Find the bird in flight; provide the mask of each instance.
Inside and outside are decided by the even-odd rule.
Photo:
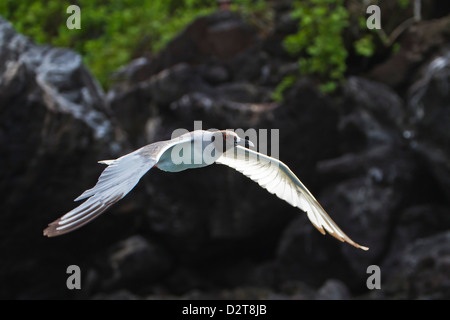
[[[83,192],[75,201],[87,200],[52,223],[43,231],[44,235],[50,237],[61,235],[74,230],[84,225],[100,215],[130,192],[146,172],[155,167],[161,170],[169,172],[178,172],[188,169],[204,167],[214,163],[226,165],[242,173],[279,198],[304,211],[312,224],[323,234],[328,233],[339,240],[350,244],[363,250],[368,250],[366,246],[361,246],[349,238],[335,223],[309,191],[290,169],[282,162],[274,158],[255,151],[248,147],[254,147],[252,142],[246,139],[242,139],[232,130],[215,131],[195,130],[169,140],[152,143],[114,160],[106,160],[98,162],[109,166],[102,172],[94,187]]]

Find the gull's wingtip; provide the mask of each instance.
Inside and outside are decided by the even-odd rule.
[[[363,246],[358,244],[351,240],[350,241],[342,240],[343,241],[344,241],[350,244],[355,247],[364,251],[368,251],[369,249],[369,247]]]
[[[359,244],[355,242],[350,239],[343,239],[340,241],[346,242],[350,244],[355,247],[364,251],[368,251],[369,249],[368,247],[360,245]]]
[[[43,230],[43,235],[47,237],[54,237],[62,234],[62,232],[58,230],[57,229],[59,219],[49,224],[48,227]]]

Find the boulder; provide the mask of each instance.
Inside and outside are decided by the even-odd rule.
[[[449,299],[450,295],[450,284],[448,275],[450,271],[449,257],[450,253],[450,233],[447,231],[424,238],[419,239],[408,245],[400,256],[398,256],[396,269],[389,278],[384,291],[384,298],[409,299]]]
[[[346,300],[350,299],[351,295],[349,290],[344,283],[338,280],[334,279],[330,279],[325,282],[322,287],[318,290],[315,298],[318,300]]]
[[[194,65],[201,64],[212,58],[222,60],[226,60],[231,58],[255,44],[258,39],[256,31],[244,22],[240,16],[228,11],[220,11],[211,15],[198,18],[164,48],[154,62],[153,67],[154,72],[159,72],[172,66],[183,62]]]
[[[47,278],[53,267],[45,262],[52,250],[59,251],[71,241],[57,243],[42,237],[42,231],[47,225],[73,207],[72,200],[97,179],[101,169],[96,163],[101,158],[118,156],[123,151],[124,142],[112,119],[101,88],[97,81],[83,64],[80,56],[71,50],[38,45],[28,38],[15,32],[10,23],[0,18],[0,57],[3,62],[0,67],[0,147],[3,151],[0,161],[0,190],[2,194],[2,211],[0,215],[2,234],[0,249],[4,254],[0,277],[12,282],[19,281],[26,274],[34,274],[26,288],[19,294],[23,297],[43,294],[45,298],[60,290],[45,284],[43,292],[41,279]],[[62,264],[61,271],[71,264],[64,256],[53,265]]]
[[[408,115],[407,132],[411,142],[412,149],[417,151],[426,163],[430,171],[439,183],[442,191],[449,197],[450,195],[450,134],[448,129],[450,125],[450,107],[448,102],[450,98],[450,92],[449,88],[450,80],[450,48],[447,48],[426,63],[419,72],[416,81],[410,88],[408,92]]]
[[[413,297],[424,298],[447,297],[447,276],[448,184],[448,50],[445,46],[447,18],[416,24],[402,39],[405,43],[397,54],[403,65],[390,59],[384,63],[397,73],[389,77],[372,72],[372,78],[351,75],[333,95],[324,95],[313,78],[301,77],[286,93],[283,103],[271,102],[270,94],[283,77],[298,72],[298,64],[283,51],[281,41],[285,34],[295,32],[296,22],[289,18],[290,0],[275,4],[275,33],[262,38],[235,13],[221,12],[199,18],[182,32],[156,57],[136,59],[116,72],[114,86],[105,94],[82,62],[80,56],[70,50],[39,45],[14,31],[8,22],[0,20],[0,75],[0,146],[6,155],[0,158],[0,191],[4,195],[0,217],[2,263],[0,267],[0,298],[80,298],[143,299],[208,298],[327,299]],[[371,248],[367,253],[322,235],[310,223],[304,213],[282,201],[236,171],[219,165],[172,174],[154,169],[145,175],[129,195],[98,220],[68,235],[54,239],[43,238],[42,231],[47,224],[75,206],[71,200],[95,183],[103,167],[96,161],[116,157],[149,143],[170,138],[175,129],[195,130],[200,120],[202,129],[256,129],[258,143],[268,137],[267,148],[259,151],[281,158],[305,184],[341,228],[355,241]],[[381,266],[383,292],[366,293],[367,266],[372,264]],[[77,264],[82,272],[82,290],[78,293],[65,289],[67,266]],[[436,29],[437,38],[429,36]]]
[[[109,264],[112,270],[112,274],[111,278],[104,280],[103,290],[111,291],[115,288],[130,288],[135,290],[140,287],[160,281],[166,276],[171,269],[173,264],[172,259],[168,253],[160,246],[146,239],[139,235],[134,235],[116,244],[110,249],[109,260]]]
[[[449,43],[450,35],[450,15],[438,19],[423,21],[410,27],[402,37],[400,41],[400,50],[385,61],[375,66],[370,72],[370,77],[374,80],[384,83],[393,88],[399,88],[411,85],[411,80],[417,67],[431,55],[435,54],[443,46]]]

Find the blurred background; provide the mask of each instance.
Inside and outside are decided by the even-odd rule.
[[[450,2],[445,0],[381,0],[377,1],[343,0],[218,1],[212,0],[124,0],[68,1],[2,0],[0,10],[0,299],[426,299],[450,299]],[[193,130],[194,120],[201,120],[204,128],[280,129],[280,157],[314,194],[338,225],[356,242],[371,247],[367,253],[319,233],[298,209],[291,207],[234,170],[218,165],[173,174],[152,169],[129,195],[96,220],[71,234],[49,239],[41,234],[48,223],[75,207],[74,198],[94,185],[103,168],[96,161],[115,158],[149,143],[170,138],[172,131],[178,128]],[[66,285],[68,265],[78,265],[81,270],[81,290],[69,290]],[[381,273],[381,290],[369,290],[366,285],[369,265],[379,265]],[[374,4],[380,7],[381,29],[367,29],[368,6]],[[67,7],[72,4],[80,6],[81,29],[69,29]]]

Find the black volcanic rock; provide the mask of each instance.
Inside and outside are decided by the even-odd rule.
[[[435,179],[439,182],[442,191],[450,198],[450,133],[448,129],[450,126],[450,92],[449,88],[450,78],[450,48],[445,48],[442,52],[434,57],[424,66],[420,72],[416,82],[412,85],[408,93],[408,122],[407,133],[411,141],[411,147],[419,153],[426,162]]]
[[[431,39],[420,48],[403,46],[397,57],[408,57],[392,79],[387,72],[378,77],[350,76],[332,96],[321,93],[314,78],[301,76],[285,94],[284,102],[272,102],[271,94],[282,77],[298,72],[298,64],[281,50],[283,35],[295,31],[295,22],[288,18],[289,4],[277,4],[275,33],[262,37],[237,14],[221,12],[197,19],[174,39],[159,55],[151,59],[139,58],[117,70],[114,86],[105,94],[77,54],[70,50],[39,45],[14,31],[9,23],[0,19],[0,119],[0,191],[2,195],[0,219],[1,236],[0,297],[29,299],[65,298],[130,299],[187,298],[349,299],[357,297],[377,298],[448,298],[447,252],[449,163],[448,149],[448,50],[440,39]],[[256,130],[259,143],[268,134],[267,154],[279,150],[279,158],[294,171],[343,230],[357,242],[370,247],[368,253],[320,234],[301,211],[280,200],[234,170],[218,165],[172,174],[152,169],[127,197],[94,222],[66,236],[50,239],[42,237],[42,231],[47,224],[75,206],[72,199],[94,184],[103,168],[97,161],[114,158],[149,143],[170,138],[175,129],[193,130],[201,121],[202,128]],[[382,290],[375,295],[366,289],[367,267],[372,264],[380,265],[382,275]],[[82,274],[82,291],[69,291],[65,286],[67,265],[79,264]],[[406,37],[441,26],[444,18],[438,22],[418,24]],[[422,53],[419,58],[407,56],[417,49]],[[409,88],[406,92],[396,89],[399,83]]]
[[[116,156],[123,152],[123,143],[110,115],[102,89],[82,62],[80,56],[69,50],[37,45],[22,35],[16,33],[8,22],[0,18],[0,57],[3,62],[0,67],[0,147],[3,151],[0,161],[0,191],[2,195],[2,210],[0,221],[2,232],[1,251],[5,253],[3,266],[0,277],[13,283],[25,274],[37,273],[27,288],[17,289],[16,293],[3,291],[2,297],[18,294],[23,297],[28,296],[26,290],[38,290],[33,286],[40,286],[41,273],[49,272],[47,267],[37,268],[38,265],[45,265],[45,260],[55,243],[43,240],[42,231],[46,225],[72,207],[72,199],[90,184],[95,183],[101,168],[94,163],[101,158]],[[55,292],[49,288],[44,295],[52,296]]]

